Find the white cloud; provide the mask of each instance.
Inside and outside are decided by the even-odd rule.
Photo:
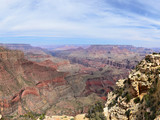
[[[143,15],[137,14],[131,11],[118,9],[109,4],[103,0],[25,0],[27,1],[21,0],[0,0],[0,36],[33,36],[56,37],[78,37],[110,39],[140,40],[147,41],[158,41],[154,38],[160,38],[160,32],[158,26],[160,26],[160,22],[157,19]],[[142,4],[146,7],[145,9],[153,13],[158,13],[160,10],[156,4],[150,0],[149,1],[141,0],[136,1]],[[126,3],[124,0],[119,0],[119,2]],[[132,1],[131,0],[127,2],[127,4]],[[153,8],[155,9],[149,9],[146,8]]]

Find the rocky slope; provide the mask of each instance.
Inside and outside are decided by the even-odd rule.
[[[40,114],[44,113],[51,116],[54,115],[74,115],[88,111],[88,106],[95,103],[97,100],[101,99],[94,94],[87,96],[80,96],[82,92],[85,88],[85,82],[82,77],[73,76],[69,76],[69,72],[63,72],[57,71],[59,66],[64,66],[70,63],[65,62],[53,63],[52,61],[48,60],[40,62],[36,62],[25,59],[23,52],[15,50],[10,50],[0,47],[0,113],[4,116],[14,116],[26,114],[31,112],[35,114]],[[16,120],[19,118],[15,118]]]
[[[150,54],[145,57],[136,67],[136,69],[132,71],[129,75],[127,79],[122,79],[117,82],[117,86],[115,88],[114,92],[110,92],[108,95],[108,99],[106,105],[105,109],[104,107],[104,112],[107,118],[107,120],[141,120],[149,120],[158,119],[160,106],[159,107],[160,100],[159,102],[160,96],[160,75],[159,77],[160,71],[160,55],[155,53],[154,54]]]
[[[146,53],[150,53],[153,51],[152,50],[144,48],[140,48],[132,46],[122,45],[91,45],[91,46],[85,49],[80,47],[81,48],[73,49],[56,51],[52,51],[52,55],[55,57],[66,59],[70,61],[70,64],[76,64],[78,65],[74,68],[79,68],[78,70],[74,70],[76,71],[76,75],[82,76],[83,74],[83,79],[85,79],[86,83],[85,82],[86,86],[85,89],[82,94],[83,95],[88,95],[92,93],[96,93],[99,96],[104,99],[106,99],[107,93],[112,90],[112,86],[114,86],[116,81],[119,79],[126,78],[128,75],[130,70],[134,68],[138,63],[145,55]],[[86,76],[84,76],[85,73]]]
[[[58,96],[61,94],[66,94],[63,92],[68,92],[72,89],[70,89],[66,86],[63,86],[66,84],[66,80],[64,79],[66,75],[66,73],[61,72],[57,72],[56,69],[50,67],[42,66],[34,62],[29,61],[24,58],[24,55],[22,51],[9,50],[2,48],[0,50],[0,98],[1,103],[0,105],[1,109],[1,113],[5,114],[9,114],[16,111],[21,114],[22,113],[28,109],[34,111],[38,112],[39,110],[37,109],[42,108],[47,109],[47,107],[43,107],[44,104],[44,106],[50,103],[50,104],[57,99],[57,94]],[[42,102],[44,100],[49,102],[46,104]],[[65,89],[63,90],[62,91],[62,86]],[[55,91],[59,90],[59,92]],[[49,98],[44,98],[47,97]],[[38,104],[40,105],[35,105]],[[38,107],[40,108],[35,108]]]
[[[75,83],[79,83],[82,88],[83,91],[81,91],[74,89],[78,95],[79,96],[87,96],[93,93],[95,93],[102,98],[105,99],[108,92],[112,90],[112,87],[118,79],[121,79],[127,77],[129,71],[134,68],[137,63],[143,58],[146,53],[149,53],[153,50],[142,48],[137,48],[132,46],[114,45],[93,45],[85,49],[81,47],[77,48],[77,47],[71,49],[59,50],[49,52],[44,49],[39,48],[30,46],[31,45],[19,44],[1,44],[4,46],[8,48],[15,49],[19,49],[24,51],[25,53],[25,58],[32,61],[37,62],[42,66],[52,67],[58,71],[70,73],[68,74],[69,82],[73,88],[78,85],[74,85]],[[52,56],[51,54],[47,53],[52,53]]]

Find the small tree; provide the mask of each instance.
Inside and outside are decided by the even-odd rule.
[[[96,102],[96,104],[90,107],[89,111],[88,109],[88,114],[85,116],[91,120],[106,120],[106,118],[103,113],[103,110],[104,106],[102,102]]]

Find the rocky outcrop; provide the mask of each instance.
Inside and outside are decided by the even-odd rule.
[[[136,69],[132,71],[129,75],[127,79],[120,80],[116,83],[117,85],[116,89],[108,94],[108,98],[104,112],[107,118],[107,120],[122,120],[120,119],[127,120],[141,120],[139,119],[146,120],[152,120],[156,118],[160,113],[158,112],[159,110],[159,93],[160,89],[159,88],[160,84],[159,80],[160,80],[159,76],[160,72],[160,55],[155,53],[154,54],[150,54],[145,57],[136,67]]]
[[[24,56],[23,52],[14,50],[9,50],[2,48],[0,48],[0,108],[1,114],[6,115],[15,114],[23,114],[27,111],[32,111],[38,113],[44,112],[57,102],[57,100],[62,97],[61,96],[65,97],[69,94],[74,96],[70,86],[68,84],[65,79],[65,78],[67,74],[63,72],[57,72],[55,68],[54,67],[50,65],[46,66],[39,63],[29,61],[24,58]]]

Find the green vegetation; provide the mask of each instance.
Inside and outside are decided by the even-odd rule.
[[[90,107],[89,111],[88,109],[88,114],[85,116],[91,120],[106,120],[106,118],[103,113],[104,104],[101,102],[96,102],[96,104]]]
[[[134,103],[136,104],[140,102],[140,98],[138,97],[134,99]]]
[[[127,117],[128,119],[130,115],[130,110],[127,110],[125,113],[125,114]]]
[[[45,119],[45,114],[41,114],[39,118],[41,120]]]
[[[151,87],[147,95],[146,94],[143,98],[145,101],[145,106],[146,108],[150,108],[150,112],[145,112],[144,116],[145,118],[145,120],[151,120],[156,118],[156,115],[160,115],[159,114],[157,111],[158,106],[158,102],[156,102],[156,100],[153,96],[154,92],[155,93],[157,89],[156,87],[152,87],[152,89]]]
[[[114,106],[117,102],[118,101],[114,100],[108,105],[109,109]]]
[[[144,116],[145,118],[145,120],[154,120],[156,118],[156,114],[155,113],[151,114],[150,112],[145,112]]]
[[[152,94],[156,92],[157,88],[156,87],[152,87],[151,89],[150,87],[149,93]]]
[[[5,120],[5,118],[3,116],[0,120]]]
[[[127,103],[130,102],[131,98],[131,96],[128,92],[126,96],[126,101]]]
[[[131,82],[130,79],[128,79],[128,83],[130,86]]]
[[[145,118],[145,120],[149,120],[149,117],[150,113],[149,112],[145,112],[144,116]]]
[[[148,81],[151,82],[151,78],[149,77],[148,76]]]
[[[126,80],[122,83],[124,84],[128,81]]]
[[[156,55],[159,53],[154,52],[151,54]]]
[[[140,76],[140,74],[137,74],[138,79]]]
[[[145,95],[144,98],[145,102],[145,106],[148,107],[150,107],[152,105],[151,100],[151,96],[149,95]]]
[[[118,88],[120,89],[117,89],[113,92],[119,96],[121,96],[124,90],[123,88]]]
[[[145,58],[146,62],[149,62],[147,63],[151,62],[149,58]]]
[[[20,115],[20,118],[23,118],[27,120],[37,120],[39,118],[41,120],[43,120],[45,118],[45,114],[38,114],[31,112],[29,112],[23,115]]]

